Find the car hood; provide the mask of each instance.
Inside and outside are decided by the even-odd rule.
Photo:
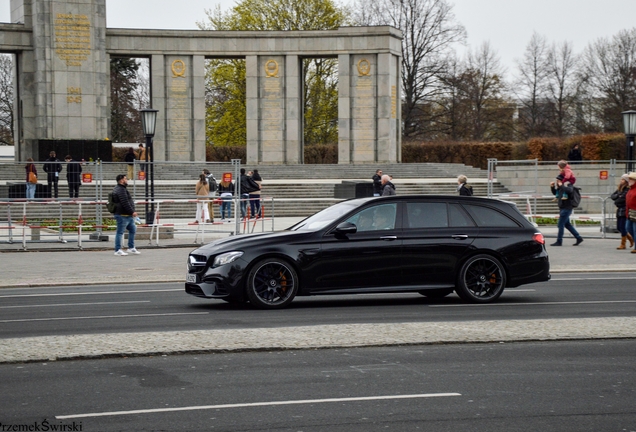
[[[217,240],[213,242],[200,247],[191,252],[193,254],[210,256],[216,254],[236,250],[242,250],[262,244],[265,244],[274,242],[278,243],[282,242],[286,243],[295,241],[297,239],[304,238],[315,233],[307,231],[277,231],[275,232],[248,234],[233,236]]]

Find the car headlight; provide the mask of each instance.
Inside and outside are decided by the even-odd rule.
[[[242,256],[244,252],[238,251],[234,251],[230,252],[224,253],[215,257],[213,264],[214,267],[216,267],[231,263]]]

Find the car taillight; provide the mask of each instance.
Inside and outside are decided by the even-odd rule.
[[[543,234],[539,233],[535,233],[533,236],[533,241],[534,241],[540,244],[545,244],[545,240]]]

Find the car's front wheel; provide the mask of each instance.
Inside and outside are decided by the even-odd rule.
[[[503,265],[495,257],[485,254],[481,254],[472,257],[467,260],[462,267],[458,276],[456,287],[457,294],[464,300],[473,303],[487,303],[492,302],[499,298],[503,292],[506,284],[506,275]]]
[[[285,307],[292,301],[298,290],[298,277],[292,266],[284,260],[276,258],[267,258],[256,263],[252,268],[247,279],[247,295],[251,304],[255,307],[263,309],[272,309]]]

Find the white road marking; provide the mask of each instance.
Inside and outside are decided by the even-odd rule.
[[[209,312],[192,312],[190,313],[175,313],[153,314],[142,314],[120,315],[98,316],[74,317],[41,318],[29,319],[1,320],[0,319],[0,323],[30,322],[47,321],[75,320],[101,319],[122,318],[154,317],[163,316],[193,315],[198,315],[209,314]]]
[[[442,304],[428,305],[428,307],[470,307],[493,306],[516,306],[539,305],[567,305],[590,304],[603,304],[626,303],[636,303],[636,300],[619,300],[615,301],[583,301],[561,302],[540,302],[518,303],[499,303],[477,304],[450,304],[446,305]]]
[[[396,395],[361,397],[339,398],[304,400],[276,401],[248,403],[199,406],[180,407],[122,411],[65,415],[56,416],[55,419],[67,419],[114,416],[142,414],[202,410],[236,408],[289,405],[309,404],[343,402],[368,401],[406,399],[444,397],[461,396],[461,393],[433,393],[429,394]]]
[[[55,293],[26,294],[6,295],[0,297],[1,298],[7,298],[30,297],[42,297],[65,296],[90,295],[122,294],[146,293],[161,292],[173,292],[177,291],[184,292],[184,289],[167,289],[165,290],[142,290],[120,291],[113,291],[91,292],[77,292]]]
[[[625,277],[627,276],[622,277],[618,276],[619,277],[597,277],[593,278],[587,277],[577,277],[553,278],[549,280],[552,281],[582,281],[580,280],[588,281],[592,281],[597,280],[601,281],[612,280],[632,280],[636,279],[636,277]]]
[[[146,303],[150,303],[149,299],[144,301],[132,301],[110,302],[104,302],[82,303],[53,304],[33,305],[27,305],[5,306],[0,306],[0,309],[23,308],[48,307],[76,306],[104,305],[119,304],[125,304]]]

